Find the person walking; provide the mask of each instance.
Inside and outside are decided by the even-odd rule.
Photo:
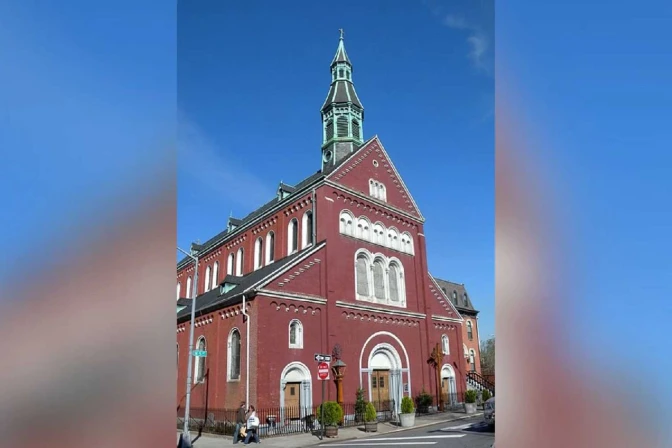
[[[241,431],[244,427],[246,423],[246,414],[245,407],[246,403],[242,401],[237,413],[236,420],[236,424],[233,437],[233,444],[237,444],[241,438]]]
[[[258,434],[259,420],[256,414],[255,408],[251,405],[249,408],[247,419],[247,434],[244,441],[244,444],[247,445],[250,443],[250,439],[253,438],[258,445],[260,442]]]

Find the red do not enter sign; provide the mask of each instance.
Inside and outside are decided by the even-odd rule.
[[[319,362],[317,366],[317,372],[319,381],[320,380],[325,380],[329,379],[329,364],[325,362]]]

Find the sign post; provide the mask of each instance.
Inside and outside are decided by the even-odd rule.
[[[329,380],[329,365],[332,357],[329,355],[319,354],[315,354],[314,358],[317,363],[317,379],[322,382],[322,397],[320,409],[320,434],[319,439],[322,440],[325,434],[326,429],[324,423],[323,417],[324,413],[325,393],[326,381]]]

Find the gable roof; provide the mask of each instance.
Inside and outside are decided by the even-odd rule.
[[[430,291],[433,289],[437,290],[443,297],[443,301],[447,305],[443,307],[446,309],[450,308],[462,321],[462,315],[456,307],[448,297],[444,294],[442,289],[439,285],[436,280],[429,271],[427,274],[429,278],[430,282]],[[437,295],[437,299],[442,300]]]
[[[434,279],[442,291],[455,307],[460,311],[469,311],[473,313],[477,313],[479,312],[475,309],[464,284],[460,284],[434,277]],[[453,298],[453,291],[457,293],[457,298]]]
[[[410,192],[396,168],[391,158],[385,149],[377,135],[375,135],[370,139],[368,140],[350,155],[342,160],[340,164],[330,171],[326,178],[335,182],[347,172],[347,167],[345,173],[342,169],[337,175],[338,168],[340,167],[362,152],[370,149],[375,150],[379,148],[389,163],[389,166],[399,183],[412,206],[412,210],[416,213],[418,219],[424,221],[425,219]],[[393,206],[392,204],[384,203],[388,206]],[[408,211],[404,210],[406,213],[410,213]]]
[[[242,295],[247,293],[272,281],[294,265],[320,250],[327,244],[324,241],[315,245],[288,256],[247,274],[241,277],[233,277],[228,275],[220,284],[227,283],[232,283],[238,285],[221,295],[219,286],[197,297],[196,302],[196,316],[208,313],[224,307],[236,304],[242,302]],[[177,313],[177,322],[180,323],[190,320],[191,308],[191,300],[189,300],[188,307]]]

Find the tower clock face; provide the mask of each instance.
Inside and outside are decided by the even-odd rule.
[[[327,163],[332,160],[332,155],[333,155],[331,150],[327,150],[329,151],[324,152],[323,156],[323,160],[326,164]]]

